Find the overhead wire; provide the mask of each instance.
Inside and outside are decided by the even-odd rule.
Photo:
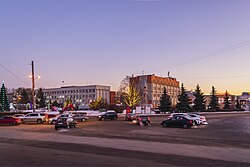
[[[184,60],[180,62],[178,62],[174,64],[166,65],[157,67],[155,68],[151,68],[149,73],[159,72],[160,71],[164,71],[166,70],[166,66],[169,68],[167,69],[173,69],[180,66],[195,62],[203,60],[207,58],[214,57],[223,53],[227,52],[244,47],[250,45],[250,40],[249,40],[233,45],[229,46],[225,48],[215,50],[205,54],[198,56],[187,58]],[[158,69],[160,68],[164,68],[164,70],[155,70],[153,69]]]
[[[20,81],[29,86],[31,84],[29,84],[25,81],[12,72],[7,68],[3,65],[1,63],[0,65],[1,67],[13,76]]]

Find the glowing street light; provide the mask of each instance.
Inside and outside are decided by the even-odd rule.
[[[34,63],[32,60],[31,64],[32,68],[32,75],[29,76],[30,79],[32,79],[32,93],[33,105],[32,109],[33,107],[33,112],[35,112],[36,101],[35,96],[35,81],[36,79],[40,79],[42,77],[39,76],[35,77],[34,72]]]

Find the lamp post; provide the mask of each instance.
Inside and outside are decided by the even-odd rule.
[[[35,111],[36,102],[35,93],[35,80],[40,78],[40,76],[39,76],[35,78],[34,73],[34,61],[31,61],[32,70],[32,74],[29,76],[32,80],[32,98],[33,104],[32,107],[34,113]]]

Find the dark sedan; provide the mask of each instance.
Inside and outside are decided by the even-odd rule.
[[[105,120],[116,120],[118,117],[116,112],[106,112],[104,113],[103,113],[96,118],[100,121]]]
[[[193,119],[192,121],[189,117],[185,116],[175,116],[173,117],[168,119],[161,122],[161,125],[164,127],[181,127],[186,129],[192,127],[194,124],[195,126]]]
[[[57,130],[61,128],[66,128],[68,129],[73,127],[75,128],[76,126],[76,122],[72,119],[74,118],[65,117],[61,117],[63,118],[58,118],[55,124],[55,130]]]

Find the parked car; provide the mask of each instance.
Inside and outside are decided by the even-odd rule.
[[[73,118],[75,121],[79,121],[83,122],[87,120],[89,118],[85,115],[87,114],[75,114],[74,113]]]
[[[179,116],[175,116],[166,120],[163,120],[161,123],[162,126],[165,127],[182,127],[186,129],[191,127],[195,125],[194,120],[190,119],[190,117],[182,115],[182,117],[180,114]]]
[[[25,114],[14,114],[13,117],[19,120],[17,121],[20,123],[22,123],[21,118],[19,118],[25,116]]]
[[[127,115],[126,113],[125,120],[128,121],[132,121],[136,119],[136,114],[132,113],[128,113]]]
[[[185,116],[189,117],[189,119],[193,120],[196,126],[197,125],[201,124],[201,122],[200,118],[193,115],[192,117],[190,114],[191,113],[173,113],[168,117],[170,118],[178,116]]]
[[[116,112],[105,112],[101,114],[96,118],[100,121],[103,120],[116,120],[118,117]]]
[[[58,118],[55,124],[55,130],[57,130],[61,128],[66,128],[68,129],[73,127],[75,128],[77,123],[72,119],[74,118],[66,117],[62,117]]]
[[[201,114],[197,113],[191,113],[189,114],[192,118],[193,117],[197,119],[199,119],[201,125],[202,124],[208,124],[204,115],[203,117]]]
[[[65,113],[67,114],[63,114],[57,115],[56,116],[49,119],[49,124],[55,124],[58,118],[73,118],[73,114]]]
[[[3,125],[18,125],[19,123],[18,119],[13,117],[14,116],[3,116],[5,117],[0,117],[0,124]]]
[[[49,119],[48,123],[51,124],[55,124],[57,120],[60,116],[61,115],[56,115],[55,117],[49,118]]]
[[[18,117],[20,118],[22,123],[35,122],[38,124],[40,124],[46,121],[45,114],[46,113],[30,113],[24,116],[22,116]]]
[[[192,114],[188,113],[187,116],[191,117],[195,122],[196,125],[200,125],[201,124],[201,120],[199,116],[195,114]]]

